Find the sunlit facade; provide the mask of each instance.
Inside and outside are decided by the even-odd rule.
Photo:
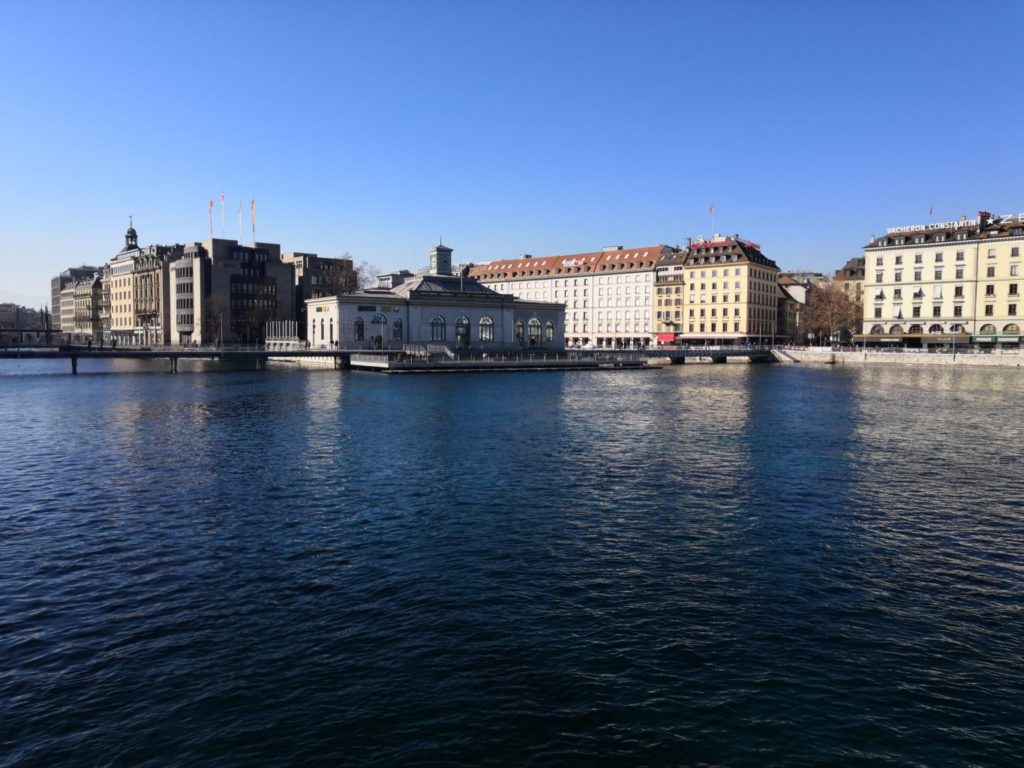
[[[1021,250],[1024,245],[1024,214],[996,216],[982,210],[976,218],[937,223],[890,228],[885,235],[875,238],[865,247],[866,277],[862,342],[869,343],[893,343],[913,346],[966,341],[984,345],[1019,346],[1022,308]]]

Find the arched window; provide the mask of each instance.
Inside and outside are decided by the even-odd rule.
[[[529,346],[537,346],[540,344],[541,334],[541,324],[538,318],[531,318],[528,324],[529,334]]]
[[[394,340],[401,341],[403,338],[403,324],[401,319],[396,319],[392,324],[392,337]]]
[[[320,340],[323,341],[325,337],[325,322],[323,318],[321,318],[320,323]]]
[[[493,342],[494,338],[494,326],[493,321],[490,317],[484,316],[479,321],[479,340],[482,342]]]
[[[874,325],[871,329],[870,333],[873,335],[880,334],[884,333],[883,327],[880,325]]]
[[[518,320],[515,324],[514,329],[514,333],[515,341],[521,344],[524,339],[524,324],[522,320]]]
[[[950,328],[950,333],[963,333],[964,330],[962,324],[953,324]]]
[[[469,347],[470,335],[470,320],[465,316],[460,316],[456,321],[455,325],[456,341],[456,349],[466,349]]]
[[[382,314],[378,313],[373,315],[370,322],[372,327],[371,330],[371,338],[372,346],[376,349],[383,349],[386,338],[386,334],[387,318]]]
[[[898,324],[891,326],[889,333],[892,334],[902,334],[903,332],[902,326]]]
[[[360,341],[364,340],[364,322],[361,317],[354,320],[354,337],[353,337],[355,341]]]
[[[554,343],[554,324],[550,321],[548,321],[545,326],[545,330],[544,339],[546,343]]]
[[[996,327],[992,324],[986,324],[981,327],[979,331],[979,335],[996,335]]]
[[[908,332],[910,334],[923,334],[923,326],[918,324],[914,324],[909,327]]]
[[[928,332],[930,334],[938,334],[943,333],[943,329],[942,325],[938,324],[934,324],[929,327]]]
[[[331,317],[329,323],[329,341],[333,346],[334,340],[334,336],[333,317]]]
[[[431,342],[442,342],[446,340],[446,321],[444,317],[440,316],[434,316],[430,322],[431,332]]]
[[[1012,335],[1020,335],[1020,329],[1018,325],[1014,323],[1010,323],[1005,326],[1002,331],[1003,334]]]

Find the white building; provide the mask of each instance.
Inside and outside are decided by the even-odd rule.
[[[523,300],[496,292],[472,277],[451,274],[451,249],[439,243],[430,253],[430,270],[425,274],[394,273],[386,276],[379,286],[343,295],[307,300],[307,338],[313,347],[336,347],[344,349],[402,349],[404,345],[441,345],[453,350],[501,351],[516,349],[562,349],[565,332],[565,312],[563,304]]]
[[[473,267],[469,274],[498,292],[533,301],[556,302],[565,304],[565,343],[571,346],[592,344],[605,348],[637,348],[652,345],[656,333],[652,319],[653,293],[657,263],[662,256],[676,253],[677,249],[663,244],[649,247],[625,249],[621,246],[607,247],[598,252],[559,256],[541,257],[525,256],[520,258],[500,260]]]

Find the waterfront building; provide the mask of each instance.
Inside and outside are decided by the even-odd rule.
[[[306,304],[307,299],[350,293],[356,290],[358,277],[350,258],[324,258],[312,253],[289,252],[282,255],[281,260],[287,264],[291,264],[294,270],[294,302],[297,326],[303,333],[307,327]]]
[[[97,271],[90,277],[79,280],[74,284],[73,293],[73,302],[74,308],[72,333],[76,335],[99,341],[102,337],[102,326],[100,320],[100,306],[102,293],[101,274]]]
[[[686,286],[684,276],[686,253],[674,251],[662,256],[657,263],[655,274],[654,305],[653,309],[655,321],[654,331],[658,344],[674,344],[681,340],[683,329],[683,317]]]
[[[75,290],[77,281],[66,284],[59,294],[58,301],[59,311],[55,313],[60,319],[61,332],[70,335],[74,333]]]
[[[158,345],[168,343],[170,336],[169,287],[169,264],[182,255],[184,245],[151,245],[144,247],[138,246],[138,234],[131,223],[125,235],[125,245],[108,264],[110,270],[102,273],[108,287],[101,286],[100,304],[108,294],[110,302],[104,308],[109,316],[109,340],[121,345]]]
[[[295,320],[295,284],[293,264],[282,261],[279,244],[266,243],[240,244],[234,240],[211,238],[182,247],[182,256],[170,265],[170,304],[173,308],[170,317],[170,342],[175,345],[218,343],[261,343],[265,339],[267,322]]]
[[[856,304],[863,304],[863,298],[865,267],[865,259],[861,257],[855,257],[848,260],[841,269],[835,271],[833,283],[846,293],[847,297]]]
[[[777,279],[779,293],[778,297],[777,334],[779,338],[792,342],[800,342],[803,338],[803,330],[801,326],[801,316],[806,306],[809,287],[809,283],[803,283],[785,274],[781,274]]]
[[[685,329],[679,338],[686,343],[703,343],[717,345],[730,345],[768,341],[775,337],[778,331],[779,269],[775,262],[763,255],[758,244],[742,239],[738,235],[726,236],[717,235],[709,240],[699,239],[689,243],[684,256],[684,272],[687,288],[683,305]]]
[[[537,349],[555,350],[563,348],[565,335],[565,309],[562,303],[527,300],[494,290],[463,271],[456,275],[451,270],[451,248],[439,243],[430,253],[430,266],[424,273],[413,275],[405,271],[383,275],[377,286],[338,296],[329,296],[307,300],[307,338],[313,346],[353,349],[402,349],[407,345],[444,347],[450,350],[475,350],[485,352]]]
[[[61,294],[63,290],[73,283],[90,276],[98,270],[94,267],[84,265],[80,267],[70,267],[51,279],[51,311],[53,326],[53,330],[58,331],[62,330],[61,302]]]
[[[862,335],[859,340],[869,344],[897,343],[909,346],[973,342],[980,344],[1019,347],[1021,315],[1021,248],[1024,243],[1024,214],[995,215],[982,210],[976,218],[889,228],[884,236],[874,237],[864,248],[867,276]]]
[[[678,251],[670,246],[657,245],[639,248],[607,247],[600,251],[570,255],[539,257],[527,255],[513,259],[503,259],[472,267],[468,274],[497,292],[531,301],[562,303],[565,307],[565,343],[570,346],[592,345],[603,348],[642,348],[653,344],[656,332],[652,316],[657,263],[664,257]]]

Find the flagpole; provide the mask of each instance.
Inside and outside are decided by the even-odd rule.
[[[238,242],[241,243],[243,239],[243,205],[242,201],[239,201],[238,214],[238,219],[239,231]]]
[[[223,191],[220,196],[220,210],[221,214],[222,234],[222,239],[225,235],[225,197]]]
[[[213,199],[210,199],[209,204],[209,225],[210,237],[212,238],[214,234],[213,229],[213,210],[214,204]]]
[[[256,203],[254,195],[251,204],[252,231],[253,239],[254,245],[256,241]]]

